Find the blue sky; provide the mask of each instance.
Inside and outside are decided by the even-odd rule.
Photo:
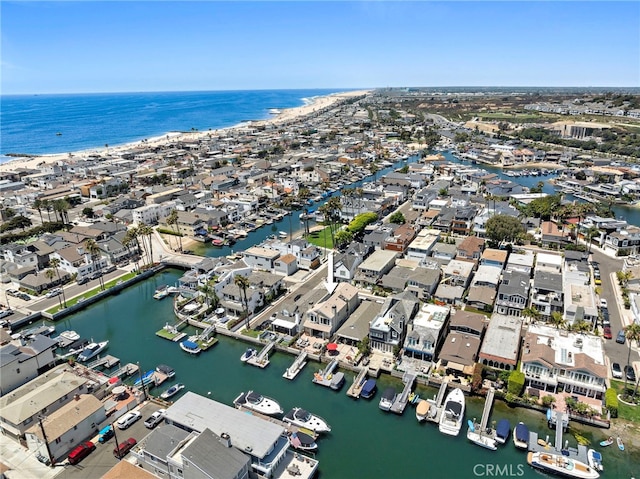
[[[217,90],[309,88],[356,88],[421,86],[640,86],[640,2],[517,2],[401,2],[344,2],[338,1],[316,2],[169,2],[16,2],[1,0],[1,86],[3,94],[141,91]]]

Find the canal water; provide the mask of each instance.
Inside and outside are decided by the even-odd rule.
[[[152,298],[154,291],[161,285],[176,283],[183,271],[167,269],[150,278],[58,322],[56,330],[74,329],[83,337],[110,341],[107,353],[120,358],[121,363],[138,362],[143,371],[155,368],[160,363],[168,364],[176,369],[175,381],[185,383],[186,389],[229,405],[240,392],[252,389],[278,400],[285,411],[297,405],[325,418],[332,427],[332,433],[319,439],[320,478],[340,479],[367,478],[438,478],[457,479],[499,477],[531,478],[545,476],[526,465],[526,454],[516,449],[510,441],[495,452],[483,449],[468,442],[465,435],[466,424],[458,437],[453,438],[439,433],[436,425],[417,423],[414,408],[410,405],[402,416],[382,412],[378,407],[379,392],[390,384],[401,391],[401,381],[385,375],[378,379],[379,391],[372,401],[350,399],[345,393],[354,375],[347,372],[347,382],[339,393],[311,383],[313,372],[321,366],[310,362],[294,381],[286,381],[281,375],[293,361],[293,357],[275,352],[267,369],[254,368],[239,361],[247,345],[219,335],[218,345],[196,357],[183,352],[177,344],[157,337],[154,333],[166,324],[175,322],[171,299],[159,301]],[[640,451],[627,448],[626,453],[610,447],[603,450],[606,477],[627,478],[639,475]],[[522,420],[543,438],[547,435],[554,438],[554,431],[548,429],[543,414],[520,408],[513,409],[501,402],[495,402],[491,421],[508,418],[513,425]],[[196,252],[208,256],[219,256],[246,249],[277,231],[289,232],[289,217],[270,225],[263,226],[232,247],[219,248],[203,246]],[[572,424],[572,428],[595,444],[607,436],[607,430]],[[467,398],[466,419],[481,418],[483,405],[482,398]],[[521,177],[515,180],[529,187],[549,177]],[[298,210],[291,217],[291,229],[295,232],[301,229]],[[430,388],[418,388],[417,392],[423,397],[433,397],[437,390]],[[173,383],[167,383],[151,394],[158,395]],[[378,177],[405,163],[401,162],[379,173]],[[575,447],[575,439],[567,433],[570,445]],[[503,176],[501,170],[482,167]],[[446,153],[447,160],[460,161]]]
[[[413,406],[409,406],[402,416],[382,412],[378,407],[379,392],[389,384],[401,390],[402,384],[397,380],[384,374],[378,381],[379,391],[371,401],[350,399],[345,393],[353,377],[351,372],[346,372],[347,382],[339,393],[313,384],[312,377],[319,364],[310,362],[293,382],[282,378],[283,371],[293,362],[293,357],[282,353],[274,354],[267,369],[254,368],[239,361],[247,345],[219,335],[218,345],[196,357],[182,351],[178,344],[157,337],[154,333],[167,323],[174,323],[171,299],[155,300],[151,297],[159,285],[176,283],[183,271],[169,269],[57,323],[57,330],[74,329],[83,337],[110,341],[107,352],[119,358],[122,363],[138,362],[143,371],[155,368],[159,364],[164,363],[176,368],[175,380],[185,384],[186,389],[229,405],[240,392],[252,389],[279,401],[284,410],[298,406],[324,417],[332,427],[332,432],[319,440],[320,477],[333,479],[372,478],[456,478],[493,477],[487,472],[500,470],[501,474],[492,476],[532,478],[541,476],[526,465],[526,455],[509,442],[493,453],[468,443],[465,435],[466,425],[457,438],[439,434],[436,424],[418,424]],[[548,434],[552,439],[554,432],[547,428],[543,414],[518,408],[512,409],[500,402],[495,402],[491,420],[508,418],[514,426],[517,421],[523,421],[543,438]],[[611,447],[603,451],[606,476],[614,478],[631,478],[640,460],[638,452],[628,448],[625,453]],[[481,418],[483,402],[480,398],[467,398],[467,418]],[[605,430],[578,426],[579,432],[596,444],[607,435]],[[417,388],[421,397],[432,397],[437,391],[432,388]],[[165,383],[151,393],[157,395],[173,383]],[[566,434],[571,446],[575,444],[575,438]]]

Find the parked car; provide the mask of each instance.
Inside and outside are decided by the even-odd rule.
[[[612,373],[613,378],[622,379],[623,375],[621,367],[619,363],[615,362],[611,365]]]
[[[603,337],[606,339],[612,339],[612,332],[610,326],[605,326],[603,329]]]
[[[624,372],[627,380],[635,384],[636,378],[635,372],[632,366],[628,365],[627,364],[624,368]]]
[[[68,457],[69,464],[74,465],[78,463],[92,452],[96,447],[92,442],[88,441],[78,445],[77,447],[72,450]]]
[[[620,330],[617,335],[616,340],[616,342],[620,344],[624,344],[626,339],[625,333],[624,330]]]
[[[0,311],[0,319],[2,319],[9,316],[13,314],[15,312],[11,309],[7,309]]]
[[[22,292],[18,292],[17,297],[25,301],[29,301],[31,300],[31,296],[26,293]]]
[[[610,316],[608,310],[603,310],[601,311],[602,315],[602,325],[605,326],[610,326]]]
[[[105,427],[99,432],[99,437],[98,442],[103,443],[107,441],[115,435],[115,432],[112,426],[113,425],[109,425]]]
[[[164,418],[164,417],[166,410],[164,409],[160,409],[152,414],[147,420],[145,420],[144,424],[147,428],[152,429],[156,427]]]
[[[116,423],[117,428],[122,430],[126,429],[137,421],[141,418],[141,413],[137,411],[131,411],[126,414],[119,419]]]
[[[9,289],[6,291],[8,295],[13,296],[15,297],[19,292],[18,290],[14,289]]]
[[[113,453],[116,458],[120,459],[126,455],[137,443],[136,439],[132,438],[128,438],[127,440],[121,443],[116,447],[114,448]]]
[[[76,283],[79,285],[81,285],[89,282],[90,280],[88,276],[81,276],[83,277],[79,277],[76,279]]]
[[[600,300],[600,308],[606,309],[608,308],[608,304],[606,299],[602,298]]]
[[[62,292],[63,291],[59,288],[54,288],[47,292],[45,296],[47,298],[51,298],[61,294]]]

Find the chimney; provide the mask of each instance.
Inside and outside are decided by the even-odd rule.
[[[78,401],[80,398],[81,397],[77,394],[75,394],[74,397],[74,401]]]
[[[222,433],[220,437],[220,441],[225,447],[229,448],[231,447],[231,443],[230,436],[228,433]]]

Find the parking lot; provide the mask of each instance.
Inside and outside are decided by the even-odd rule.
[[[161,408],[161,407],[154,403],[148,402],[139,410],[142,414],[142,418],[125,430],[115,429],[115,438],[112,438],[101,445],[98,441],[98,435],[90,439],[96,446],[97,449],[75,466],[67,465],[56,467],[65,469],[57,475],[57,478],[81,479],[98,478],[103,475],[119,461],[114,457],[113,450],[116,445],[116,437],[119,444],[125,441],[130,437],[134,438],[139,442],[152,431],[144,426],[144,422],[151,414]],[[130,457],[128,453],[122,460],[126,460]]]

